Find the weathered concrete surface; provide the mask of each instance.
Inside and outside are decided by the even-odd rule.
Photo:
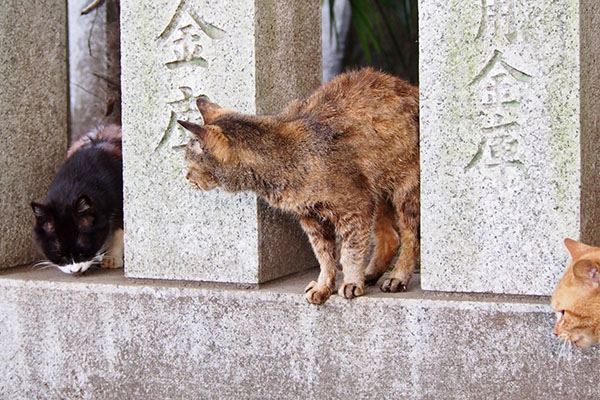
[[[131,277],[257,283],[317,265],[311,248],[296,222],[258,202],[256,196],[250,193],[230,194],[217,190],[210,192],[193,191],[185,178],[184,147],[188,140],[187,132],[176,124],[176,119],[201,120],[194,99],[202,94],[225,107],[248,113],[271,113],[279,111],[293,98],[306,96],[320,84],[320,3],[316,0],[306,2],[263,0],[215,1],[205,0],[122,0],[122,57],[125,231],[125,273]]]
[[[105,271],[78,278],[51,271],[11,271],[0,275],[0,399],[41,398],[113,399],[125,398],[162,399],[200,398],[205,399],[365,398],[426,399],[597,399],[600,393],[597,383],[598,348],[572,352],[559,360],[560,342],[551,335],[554,318],[545,298],[483,295],[459,295],[422,293],[413,285],[406,294],[384,294],[372,287],[366,296],[348,302],[334,295],[322,308],[307,304],[301,295],[306,282],[316,276],[316,271],[271,283],[258,290],[245,290],[221,285],[127,280],[117,271]]]
[[[568,261],[562,244],[565,237],[582,238],[599,244],[600,206],[598,200],[598,131],[599,97],[596,41],[600,11],[596,1],[544,0],[527,1],[505,0],[468,2],[423,0],[419,4],[420,55],[422,212],[421,216],[423,289],[434,290],[549,295]]]
[[[48,0],[33,2],[17,0],[2,1],[0,11],[0,147],[0,268],[27,263],[37,258],[31,240],[33,221],[33,213],[29,204],[33,200],[43,200],[53,176],[66,154],[68,131],[68,89],[66,5],[64,1]]]

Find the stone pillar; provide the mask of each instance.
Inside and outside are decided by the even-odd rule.
[[[119,77],[119,29],[118,0],[106,0],[103,4],[91,10],[85,6],[90,5],[90,0],[69,0],[68,4],[69,38],[69,64],[70,124],[72,140],[94,129],[99,125],[113,123],[120,124]]]
[[[66,5],[64,1],[48,0],[33,2],[18,0],[6,0],[0,9],[0,99],[1,114],[0,119],[0,209],[0,268],[33,262],[37,257],[32,244],[32,230],[34,219],[30,204],[32,200],[42,201],[49,185],[66,152],[68,132],[67,124],[68,98]]]
[[[422,287],[430,290],[548,295],[568,262],[562,239],[580,237],[593,244],[600,244],[599,192],[598,131],[599,95],[597,54],[600,8],[594,1],[560,0],[473,0],[468,2],[420,0],[420,49],[422,226]]]
[[[122,72],[124,155],[125,247],[125,274],[132,277],[196,280],[254,284],[317,265],[307,240],[298,225],[287,216],[269,208],[252,193],[231,194],[220,191],[202,192],[191,190],[185,178],[184,149],[188,139],[186,132],[176,124],[176,119],[197,120],[201,117],[195,108],[195,98],[203,94],[222,106],[248,113],[273,113],[279,111],[292,99],[306,97],[319,85],[321,76],[320,23],[320,1],[231,0],[218,2],[207,0],[125,0],[121,2]]]

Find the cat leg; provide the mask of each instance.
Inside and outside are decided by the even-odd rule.
[[[365,283],[368,285],[374,285],[378,280],[389,267],[392,260],[399,248],[400,244],[398,234],[395,228],[396,222],[396,217],[394,209],[388,201],[382,201],[377,205],[373,235],[375,244],[372,257],[365,271]]]
[[[411,278],[419,257],[420,251],[419,231],[420,213],[419,188],[418,187],[411,189],[407,195],[402,194],[395,204],[401,238],[402,250],[391,273],[383,282],[380,289],[385,292],[393,292],[406,291],[409,282]]]
[[[336,267],[335,248],[335,231],[332,224],[328,221],[319,219],[318,217],[306,216],[300,218],[300,223],[307,235],[309,239],[316,257],[320,265],[320,273],[317,281],[311,281],[305,290],[305,296],[308,301],[313,304],[321,304],[325,302],[333,292],[335,288]]]
[[[372,215],[360,215],[354,214],[341,219],[338,223],[337,230],[341,238],[342,243],[341,252],[341,261],[344,277],[343,283],[338,290],[338,294],[347,299],[351,299],[355,297],[360,296],[364,293],[365,267],[364,263],[370,240],[370,229],[373,219]]]
[[[115,231],[110,239],[110,244],[108,249],[102,260],[101,267],[110,269],[115,268],[119,268],[123,267],[124,244],[123,241],[124,231],[120,228],[115,230]]]

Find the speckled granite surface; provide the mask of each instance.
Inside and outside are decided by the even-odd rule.
[[[580,130],[580,58],[594,57],[585,48],[580,51],[579,2],[575,0],[539,0],[526,2],[507,0],[469,2],[422,0],[420,4],[420,51],[422,218],[422,288],[435,290],[527,294],[550,294],[568,259],[562,244],[564,237],[580,237],[581,196],[592,188],[589,183],[582,187],[580,175],[597,164],[597,154],[583,164],[580,157],[580,145],[591,132]],[[589,14],[583,30],[599,29]],[[599,223],[597,219],[587,221],[589,226]],[[586,207],[598,208],[589,201]]]
[[[36,2],[11,0],[3,3],[0,9],[0,171],[0,268],[22,264],[33,261],[38,257],[32,245],[32,230],[34,219],[30,204],[33,200],[42,201],[55,174],[66,155],[68,131],[67,15],[65,1],[47,0]]]
[[[125,203],[125,271],[128,276],[136,277],[256,283],[315,265],[310,245],[294,222],[259,206],[253,194],[243,193],[234,195],[216,191],[206,193],[191,190],[185,178],[183,145],[187,142],[187,133],[175,124],[176,119],[199,120],[194,98],[203,94],[223,106],[250,113],[279,111],[292,98],[306,95],[318,84],[320,75],[320,51],[313,51],[316,61],[306,62],[306,51],[320,48],[320,25],[312,15],[319,15],[319,1],[311,1],[308,6],[290,8],[299,11],[281,19],[282,10],[291,9],[281,2],[245,0],[238,1],[182,0],[141,1],[124,0],[122,4],[122,64]],[[290,51],[289,45],[303,37],[304,50]],[[268,37],[270,45],[282,51],[262,52]],[[281,75],[272,70],[295,72]],[[263,97],[256,94],[262,90],[268,92]],[[274,38],[271,31],[279,32]]]

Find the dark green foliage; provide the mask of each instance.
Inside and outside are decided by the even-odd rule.
[[[347,69],[367,65],[372,65],[403,77],[414,83],[418,83],[418,0],[349,0],[352,10],[352,23],[349,41],[357,40],[360,44],[360,55],[351,48],[345,58]],[[334,17],[333,0],[328,0],[330,8],[330,19]],[[335,24],[331,23],[332,29],[335,29]]]

